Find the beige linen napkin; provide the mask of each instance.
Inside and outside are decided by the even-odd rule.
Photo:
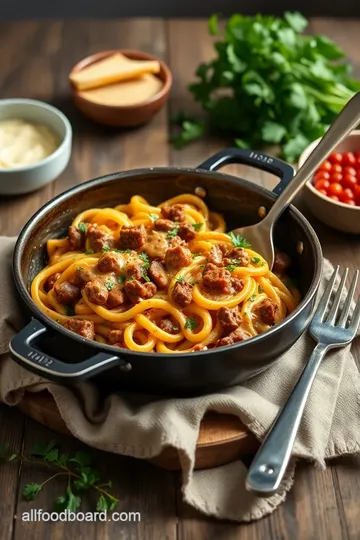
[[[241,522],[258,519],[272,512],[284,499],[293,482],[295,463],[293,459],[280,491],[269,499],[258,498],[245,491],[246,466],[240,460],[228,465],[209,470],[193,471],[196,442],[202,417],[209,410],[237,415],[259,439],[263,437],[292,389],[314,346],[313,341],[306,334],[266,372],[239,386],[199,398],[150,400],[145,396],[113,394],[101,402],[95,386],[90,381],[77,385],[76,393],[70,388],[46,381],[20,367],[11,360],[8,350],[8,341],[22,324],[20,311],[15,299],[11,268],[11,258],[14,239],[0,238],[0,400],[10,405],[17,405],[26,391],[37,392],[47,389],[53,396],[61,415],[74,436],[91,446],[111,452],[142,458],[158,455],[164,447],[170,445],[178,449],[181,459],[184,500],[199,510],[209,515]],[[311,392],[294,450],[294,455],[312,460],[324,468],[326,459],[348,453],[358,452],[360,445],[360,427],[359,374],[349,347],[329,354],[321,366]],[[325,279],[333,272],[330,263],[325,261]],[[320,292],[324,289],[324,278]]]

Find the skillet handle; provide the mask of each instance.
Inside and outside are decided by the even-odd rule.
[[[47,328],[42,323],[35,319],[31,319],[33,320],[17,334],[11,341],[9,345],[11,355],[14,360],[19,364],[38,375],[48,379],[63,383],[66,381],[75,382],[81,380],[85,380],[111,367],[118,366],[121,370],[126,372],[131,370],[131,365],[120,357],[103,352],[98,353],[88,359],[78,363],[66,363],[40,352],[31,345],[47,332]]]
[[[224,166],[233,163],[246,164],[267,172],[271,173],[280,178],[279,184],[275,187],[273,191],[276,195],[280,195],[292,179],[295,171],[289,164],[277,158],[265,154],[261,152],[237,148],[230,147],[220,151],[208,159],[197,167],[199,169],[203,169],[211,171],[215,171]]]

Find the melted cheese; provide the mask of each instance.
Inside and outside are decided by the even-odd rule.
[[[104,59],[94,63],[77,72],[70,75],[70,80],[78,90],[85,90],[105,86],[117,82],[133,79],[149,73],[159,73],[160,69],[160,65],[158,61],[142,60],[135,60],[128,58],[121,54],[117,53]]]
[[[162,81],[157,77],[151,74],[147,74],[137,79],[109,85],[104,87],[94,89],[81,92],[80,95],[90,101],[104,105],[113,106],[130,106],[144,102],[156,95],[161,89],[163,85]]]
[[[6,169],[20,167],[34,164],[42,160],[51,154],[58,148],[60,141],[53,131],[46,126],[28,122],[20,119],[8,119],[4,120],[0,120],[0,168]]]

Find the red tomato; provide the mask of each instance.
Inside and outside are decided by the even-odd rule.
[[[358,185],[356,186],[355,186],[353,190],[355,198],[356,203],[359,205],[360,205],[360,186]]]
[[[323,171],[330,172],[332,168],[332,167],[331,163],[327,160],[325,160],[320,166],[318,170],[319,172],[320,170]]]
[[[315,183],[319,180],[327,179],[328,181],[330,178],[330,173],[325,171],[323,171],[321,170],[316,173],[314,177],[314,183]]]
[[[355,176],[347,174],[346,173],[343,177],[342,182],[343,187],[348,188],[354,188],[357,184],[357,180]]]
[[[356,175],[356,169],[352,167],[351,167],[348,166],[344,167],[342,171],[343,173],[344,174],[348,174],[354,176]]]
[[[341,164],[342,160],[343,157],[341,153],[337,152],[334,152],[329,156],[328,161],[333,164]]]
[[[327,196],[328,195],[326,190],[324,189],[318,189],[318,192],[324,195],[325,196]]]
[[[351,152],[344,152],[343,155],[343,159],[342,161],[343,165],[352,166],[356,163],[356,160],[354,154]]]
[[[335,172],[331,174],[331,179],[329,180],[333,183],[341,183],[343,178],[343,176],[342,174],[338,172]]]
[[[353,189],[347,188],[343,190],[343,191],[339,196],[340,200],[343,202],[350,199],[351,200],[355,199],[354,198],[354,194],[352,190]]]
[[[336,172],[341,173],[343,172],[343,167],[339,164],[337,163],[332,165],[332,173]]]
[[[315,182],[315,189],[319,190],[324,189],[322,190],[326,190],[329,188],[330,184],[329,180],[325,179],[321,179]]]
[[[330,195],[329,197],[333,200],[339,202],[339,200],[338,196],[334,195]]]
[[[360,158],[360,150],[359,150],[355,152],[355,158],[358,159]]]
[[[345,204],[353,206],[356,206],[356,204],[354,200],[352,199],[348,199],[340,201],[343,202]]]
[[[360,184],[360,167],[357,171],[356,175],[357,179],[357,180]]]
[[[333,195],[338,196],[342,193],[342,187],[340,183],[336,182],[332,182],[329,187],[328,191],[329,195]]]
[[[354,166],[358,169],[360,168],[360,155],[359,155],[355,157],[356,161],[356,162]]]

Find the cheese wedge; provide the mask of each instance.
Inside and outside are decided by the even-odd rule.
[[[151,74],[146,74],[139,78],[109,85],[106,86],[80,92],[79,95],[88,100],[98,104],[113,106],[129,106],[139,104],[146,101],[154,96],[160,91],[163,86],[162,81],[157,77]]]
[[[160,70],[160,65],[158,61],[140,60],[133,60],[126,57],[120,53],[116,53],[85,68],[76,73],[70,74],[70,80],[78,90],[85,90],[105,86],[109,84],[132,79],[151,73],[158,73]]]

